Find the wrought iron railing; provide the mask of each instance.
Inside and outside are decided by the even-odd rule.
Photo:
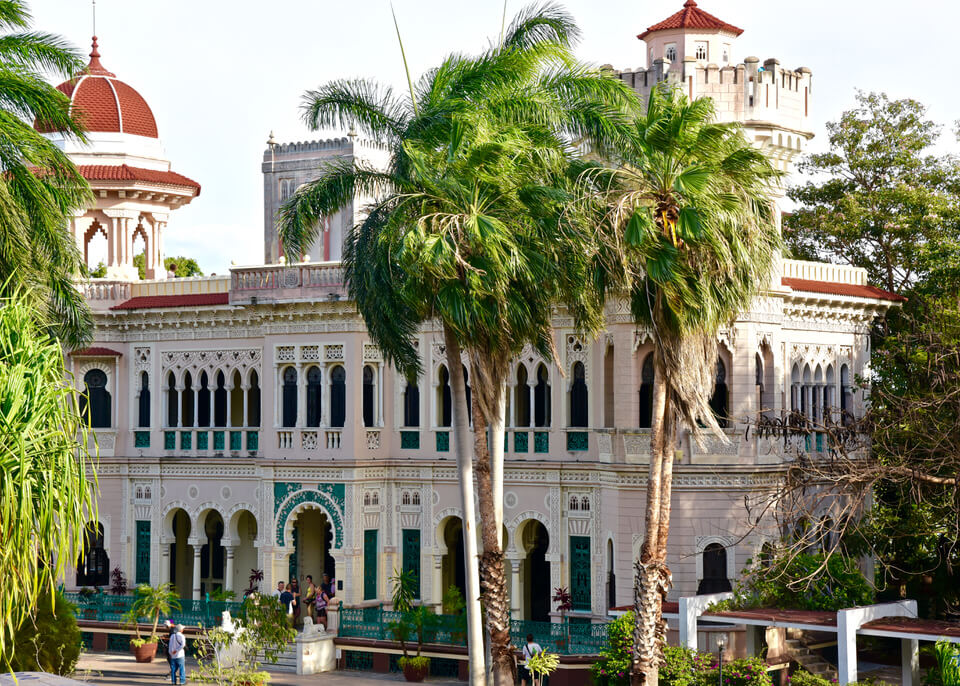
[[[536,641],[548,651],[566,655],[579,654],[597,654],[607,646],[607,623],[583,623],[567,618],[560,622],[539,622],[513,619],[510,624],[511,641],[518,648],[526,643],[526,634],[533,634]],[[360,608],[341,608],[338,636],[376,640],[396,640],[390,624],[400,621],[400,613],[384,609],[380,606]],[[444,645],[466,645],[466,621],[464,615],[437,615],[437,626],[424,634],[425,642]]]
[[[65,593],[66,598],[75,605],[77,618],[108,622],[123,622],[135,599],[133,596],[116,596],[98,592],[88,595],[77,593]],[[220,623],[223,611],[230,611],[232,616],[241,616],[242,602],[204,600],[180,600],[181,609],[172,611],[168,616],[161,616],[160,621],[169,620],[189,626],[212,626]],[[149,618],[144,617],[140,620],[145,623]]]

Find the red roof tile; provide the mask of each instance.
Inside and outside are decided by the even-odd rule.
[[[89,181],[138,181],[192,188],[196,191],[195,195],[199,195],[201,187],[199,183],[180,174],[170,171],[161,171],[123,165],[82,165],[78,167],[83,177]]]
[[[70,352],[68,355],[80,357],[104,357],[113,356],[117,357],[122,356],[122,353],[108,348],[95,346]]]
[[[229,304],[229,293],[202,293],[202,294],[142,296],[134,297],[110,308],[114,310],[150,309],[157,308],[186,307],[193,307]]]
[[[906,302],[907,298],[898,294],[889,292],[873,286],[848,284],[784,277],[781,283],[795,290],[809,292],[843,296],[857,297],[898,302]]]
[[[911,633],[922,635],[952,637],[960,638],[960,623],[905,617],[885,617],[867,622],[861,626],[861,629],[882,631]]]
[[[77,118],[90,132],[116,132],[158,138],[156,122],[150,107],[139,93],[127,84],[119,80],[100,63],[96,37],[94,36],[90,62],[85,70],[74,78],[56,87],[71,99],[71,107]],[[41,132],[50,133],[53,129],[35,121],[35,127]]]
[[[664,30],[685,29],[721,30],[738,36],[742,34],[743,30],[724,21],[700,9],[694,0],[686,0],[683,9],[663,21],[651,26],[644,32],[638,35],[638,39],[644,39],[651,33]]]

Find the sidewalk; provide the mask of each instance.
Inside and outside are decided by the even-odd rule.
[[[137,664],[131,655],[112,653],[84,653],[79,661],[74,679],[99,686],[115,685],[148,684],[155,686],[163,683],[170,684],[170,672],[165,659],[156,659],[150,664]],[[303,677],[293,674],[272,672],[271,686],[302,686],[307,684],[329,686],[386,686],[390,683],[405,682],[401,674],[379,674],[348,671],[336,671]],[[462,682],[429,678],[426,682],[439,686],[463,686]],[[191,673],[196,664],[195,660],[187,659],[187,683],[200,684],[191,680]],[[263,669],[270,672],[269,665],[264,665]]]

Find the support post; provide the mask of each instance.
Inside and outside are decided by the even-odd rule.
[[[679,641],[681,646],[698,651],[698,619],[709,605],[719,601],[732,598],[733,594],[729,592],[706,595],[682,597],[679,600]]]
[[[858,680],[856,636],[860,628],[866,623],[879,618],[897,616],[917,618],[917,607],[915,599],[894,602],[840,610],[837,614],[838,666],[838,681],[840,686],[844,686]],[[917,640],[902,639],[902,670],[903,686],[910,686],[917,673]]]
[[[901,639],[901,651],[902,667],[901,682],[902,686],[912,686],[916,683],[919,683],[919,661],[918,640],[914,639]]]
[[[201,559],[202,545],[198,540],[193,546],[193,560],[192,599],[197,600],[202,599],[201,594]]]
[[[233,591],[235,586],[234,581],[235,553],[236,547],[232,545],[225,547],[226,558],[225,571],[224,587],[226,591]]]

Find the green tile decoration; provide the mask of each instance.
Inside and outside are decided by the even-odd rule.
[[[259,431],[247,431],[246,442],[247,450],[252,452],[253,451],[257,451],[259,448]]]
[[[534,432],[534,453],[549,453],[549,432]]]
[[[214,441],[214,451],[223,451],[225,448],[225,431],[213,431]]]
[[[180,431],[180,450],[192,450],[192,431]]]
[[[150,431],[134,431],[134,448],[150,448]]]
[[[419,431],[401,431],[401,449],[420,449],[420,435]]]
[[[588,451],[588,432],[567,432],[566,437],[567,451]]]
[[[436,448],[438,452],[449,452],[450,448],[450,433],[446,431],[438,431],[436,434]]]
[[[176,431],[164,431],[164,450],[169,450],[167,451],[175,450],[176,446]]]
[[[529,450],[529,436],[528,432],[523,431],[514,433],[514,453],[527,453]]]
[[[208,450],[209,446],[209,431],[198,431],[196,437],[197,450]]]
[[[242,436],[242,432],[238,431],[229,431],[230,436],[229,439],[231,451],[237,451],[241,450]]]

